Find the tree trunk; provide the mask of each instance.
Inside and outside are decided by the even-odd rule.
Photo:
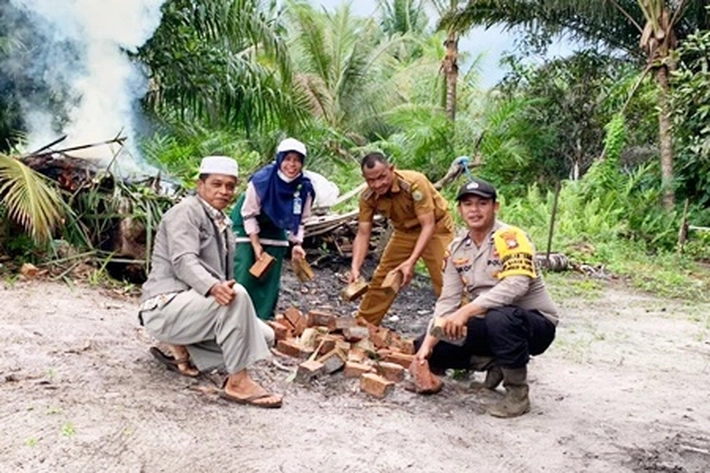
[[[445,76],[446,86],[445,110],[448,117],[451,121],[455,121],[456,107],[456,98],[458,74],[458,35],[454,32],[450,31],[444,44],[446,48],[446,55],[442,62],[441,68]]]
[[[660,86],[659,103],[659,136],[663,201],[664,208],[669,211],[673,209],[675,204],[673,162],[674,161],[671,113],[669,99],[670,92],[669,75],[669,71],[667,65],[662,65],[656,71],[656,76]]]

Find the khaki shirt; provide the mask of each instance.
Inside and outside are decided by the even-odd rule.
[[[372,222],[376,211],[390,220],[396,231],[407,232],[418,232],[422,229],[417,217],[429,213],[434,213],[434,217],[438,227],[451,220],[447,210],[448,206],[447,202],[424,175],[416,171],[396,170],[390,193],[380,197],[368,188],[361,195],[359,203],[359,221]]]
[[[477,247],[467,232],[457,236],[451,244],[445,261],[443,289],[435,308],[435,316],[447,316],[452,314],[465,303],[472,302],[481,308],[490,309],[510,305],[517,306],[529,310],[537,310],[556,325],[558,321],[557,309],[548,292],[534,262],[534,248],[528,236],[518,228],[496,221],[488,237],[481,247]]]

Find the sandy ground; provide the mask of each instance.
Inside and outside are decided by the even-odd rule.
[[[337,375],[309,387],[286,382],[288,374],[270,363],[256,370],[262,381],[287,396],[282,410],[267,410],[228,404],[213,394],[201,392],[189,380],[163,370],[147,353],[150,341],[136,323],[136,301],[107,296],[106,291],[37,281],[0,287],[0,471],[5,472],[263,472],[400,472],[500,471],[505,472],[710,472],[710,306],[663,300],[611,286],[592,296],[570,293],[559,300],[563,317],[554,345],[530,364],[532,412],[520,418],[502,421],[484,414],[485,406],[497,396],[470,391],[467,380],[446,379],[445,390],[438,396],[420,397],[399,388],[382,402],[358,392],[357,382]]]

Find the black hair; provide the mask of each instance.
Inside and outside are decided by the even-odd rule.
[[[384,164],[385,166],[389,166],[389,162],[383,153],[379,152],[373,152],[364,156],[361,161],[361,169],[364,170],[365,168],[372,169],[378,162]]]

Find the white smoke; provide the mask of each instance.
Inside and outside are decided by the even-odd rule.
[[[160,23],[162,0],[10,0],[16,7],[26,12],[28,16],[49,40],[42,46],[42,50],[33,52],[34,66],[31,73],[42,80],[64,104],[69,121],[60,130],[53,126],[57,121],[48,110],[46,104],[24,103],[25,117],[30,128],[29,142],[32,149],[45,145],[63,133],[69,136],[60,146],[81,145],[109,140],[120,134],[128,138],[127,151],[137,159],[135,144],[135,112],[138,100],[147,92],[147,79],[139,66],[129,60],[125,51],[134,52],[150,38]],[[91,155],[107,162],[116,150],[107,147],[90,149]]]

